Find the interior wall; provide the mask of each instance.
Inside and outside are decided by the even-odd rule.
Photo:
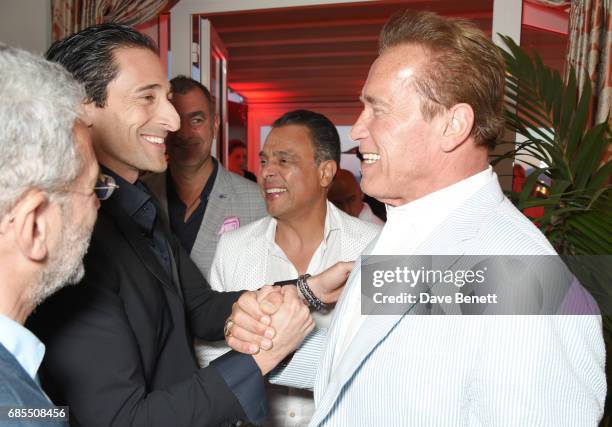
[[[0,41],[11,46],[18,47],[32,52],[41,54],[45,52],[51,44],[51,0],[0,0]]]

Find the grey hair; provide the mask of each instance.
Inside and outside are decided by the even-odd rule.
[[[80,171],[81,163],[74,141],[73,130],[85,93],[81,85],[60,65],[46,60],[23,50],[0,44],[0,218],[6,215],[28,190],[34,188],[53,194],[73,181]]]

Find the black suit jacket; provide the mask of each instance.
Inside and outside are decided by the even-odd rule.
[[[243,403],[247,399],[265,414],[262,376],[250,356],[233,354],[235,368],[240,376],[227,380],[214,365],[199,370],[193,351],[193,336],[208,340],[223,340],[223,325],[239,293],[217,293],[212,291],[195,265],[173,236],[169,240],[174,256],[175,274],[180,286],[163,269],[136,224],[111,197],[102,204],[85,261],[86,275],[80,284],[65,288],[45,302],[32,317],[30,326],[46,345],[47,349],[41,372],[42,383],[55,403],[70,406],[71,425],[86,426],[189,426],[218,425],[247,417],[235,394],[240,395]]]

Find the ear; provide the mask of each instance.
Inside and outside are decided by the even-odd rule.
[[[13,210],[14,218],[12,222],[15,233],[15,239],[17,246],[24,256],[35,262],[39,262],[44,261],[48,254],[48,245],[51,210],[50,212],[48,198],[45,193],[38,190],[30,190]]]
[[[81,105],[81,111],[80,118],[83,123],[90,129],[93,125],[94,119],[97,108],[94,101]]]
[[[471,132],[474,125],[474,113],[472,108],[469,104],[463,103],[454,105],[445,113],[446,121],[442,140],[441,147],[444,152],[450,152],[454,150],[469,138]]]
[[[320,183],[322,187],[327,188],[331,185],[338,168],[336,162],[333,160],[328,160],[320,163],[318,168],[319,172]]]
[[[216,112],[214,116],[213,127],[213,137],[216,137],[219,128],[220,120],[219,116]]]

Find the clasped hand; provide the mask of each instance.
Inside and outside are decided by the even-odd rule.
[[[314,322],[307,306],[294,285],[282,286],[265,286],[257,291],[245,292],[233,306],[232,313],[228,321],[232,323],[226,335],[227,344],[236,351],[253,355],[264,376],[300,345],[303,340],[314,328]],[[339,297],[354,262],[339,262],[323,272],[308,279],[308,284],[317,297],[325,303],[335,303]]]

